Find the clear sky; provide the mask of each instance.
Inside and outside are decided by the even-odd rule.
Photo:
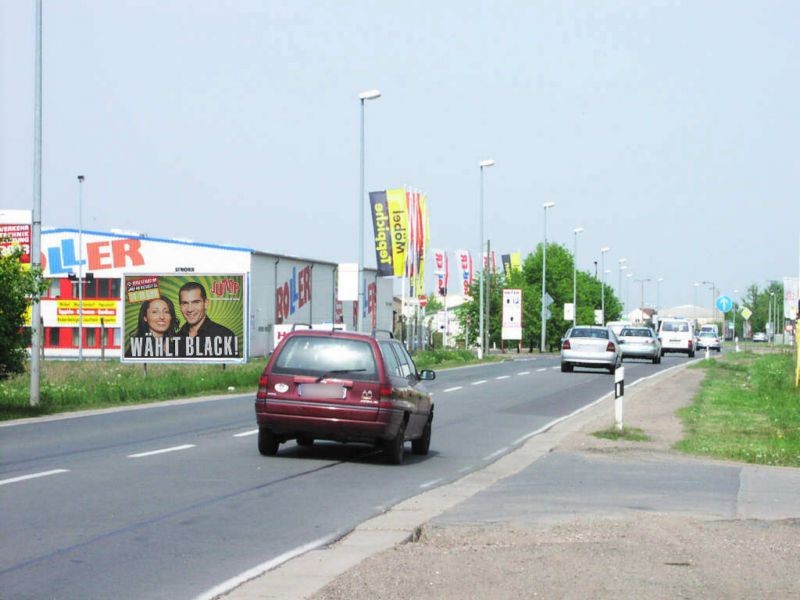
[[[486,236],[500,253],[532,251],[543,236],[543,202],[557,203],[548,213],[548,238],[572,248],[576,226],[586,229],[578,238],[578,267],[591,272],[605,245],[609,284],[618,284],[618,258],[625,257],[634,279],[650,278],[644,303],[654,304],[658,277],[662,307],[693,302],[696,281],[713,280],[724,293],[798,273],[800,223],[800,3],[795,0],[579,1],[368,1],[44,0],[42,221],[45,227],[78,227],[78,174],[84,175],[83,228],[103,231],[120,228],[156,236],[253,247],[264,251],[345,262],[357,261],[359,168],[359,92],[377,87],[384,96],[366,104],[366,190],[409,186],[428,193],[433,247],[478,250],[481,159],[497,160],[485,173]],[[33,208],[34,0],[0,0],[1,85],[0,208]],[[633,284],[630,301],[638,303],[641,286]],[[697,300],[710,304],[710,292],[701,288]]]

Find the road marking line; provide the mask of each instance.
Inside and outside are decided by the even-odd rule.
[[[530,373],[529,371],[525,371],[517,373],[517,375],[526,375]]]
[[[505,376],[500,376],[496,377],[497,380],[501,380],[509,378],[511,376],[503,375]]]
[[[259,429],[253,429],[255,430],[251,430],[239,433],[233,435],[233,437],[244,437],[253,435],[258,433]]]
[[[555,366],[551,367],[551,370],[559,370],[560,368],[560,366]]]
[[[485,461],[489,461],[496,457],[501,455],[507,452],[508,451],[508,447],[504,447],[487,456],[482,459]]]
[[[539,370],[538,368],[536,372],[542,372],[547,370],[547,368],[540,368]]]
[[[274,558],[236,576],[195,597],[195,600],[213,600],[222,596],[246,582],[257,577],[294,558],[308,552],[330,544],[343,536],[343,532],[336,532],[334,533],[288,551]]]
[[[57,469],[53,470],[42,472],[6,479],[0,481],[0,485],[4,485],[23,481],[47,476],[57,474],[69,472],[69,470],[65,469]]]
[[[128,455],[128,458],[138,458],[151,456],[165,453],[183,450],[193,448],[197,446],[193,444],[186,444],[184,445],[178,446],[162,449],[151,451]]]
[[[448,388],[443,391],[445,392],[449,392],[456,391],[462,389],[462,386],[456,386],[454,387]]]
[[[423,489],[431,487],[443,481],[443,478],[439,478],[422,484],[419,487]]]
[[[472,382],[471,386],[472,385],[479,385],[483,384],[487,382],[487,380],[477,380],[479,381]]]

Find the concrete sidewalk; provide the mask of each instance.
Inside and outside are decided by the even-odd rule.
[[[639,427],[654,438],[651,442],[635,443],[600,440],[588,434],[613,424],[613,396],[607,396],[603,401],[535,436],[488,467],[452,483],[400,503],[387,512],[362,524],[347,536],[329,547],[314,549],[256,576],[223,597],[239,600],[309,598],[327,586],[319,598],[355,598],[367,575],[358,571],[361,562],[373,556],[372,561],[400,559],[381,552],[418,538],[422,530],[497,526],[532,527],[570,522],[583,518],[626,518],[646,514],[673,515],[698,519],[777,519],[800,518],[800,469],[760,467],[688,457],[670,450],[680,433],[680,424],[674,415],[676,408],[689,403],[703,377],[701,371],[682,368],[626,389],[626,423]],[[376,594],[374,581],[364,597],[393,597],[390,588]],[[396,590],[398,597],[425,596],[424,590]],[[236,582],[227,582],[221,592]]]

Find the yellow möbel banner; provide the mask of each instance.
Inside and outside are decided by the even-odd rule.
[[[403,277],[405,273],[406,258],[408,249],[409,229],[408,231],[408,214],[406,204],[406,193],[404,189],[386,190],[386,195],[390,219],[391,237],[391,245],[393,260],[394,275],[398,277]]]

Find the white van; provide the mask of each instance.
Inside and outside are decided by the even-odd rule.
[[[686,319],[679,319],[667,318],[660,321],[659,326],[659,336],[662,346],[661,353],[662,357],[666,352],[673,352],[686,353],[690,358],[695,356],[695,341],[694,328],[692,322]]]

